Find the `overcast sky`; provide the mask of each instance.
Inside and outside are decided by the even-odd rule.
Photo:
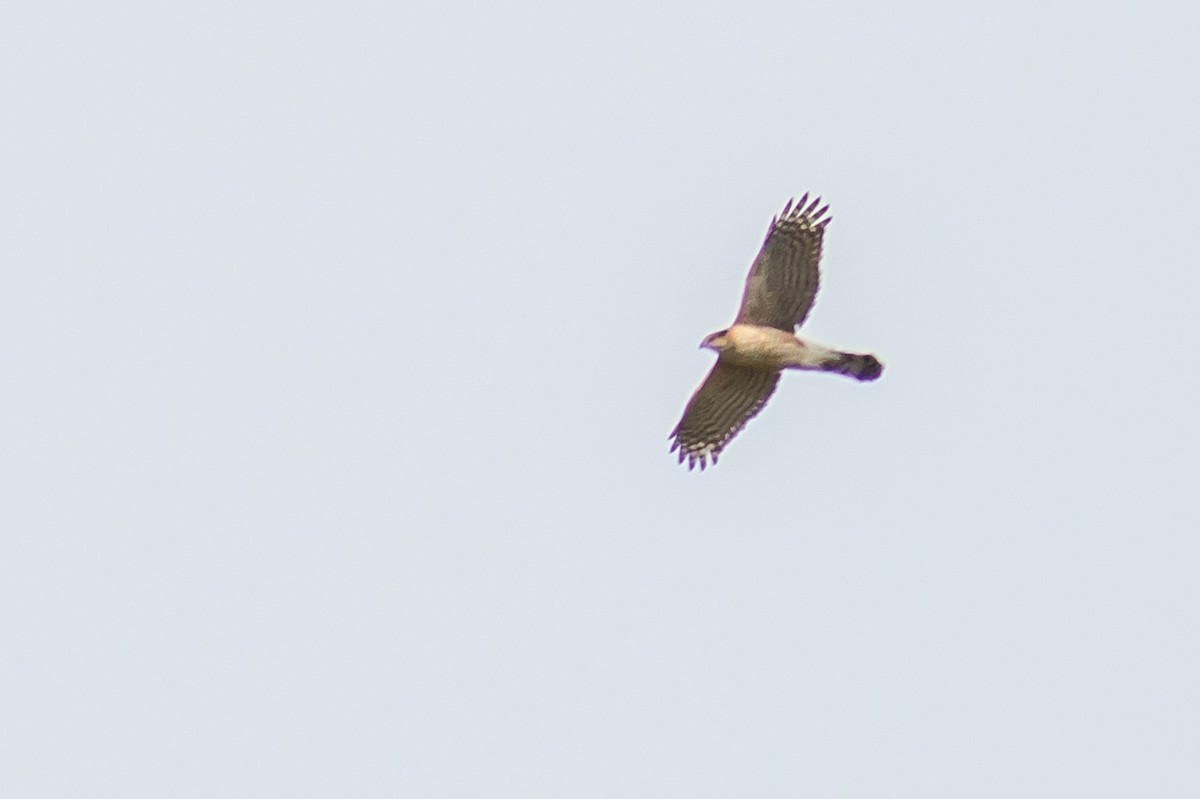
[[[1200,9],[1189,3],[568,3],[56,2],[7,3],[0,14],[0,794],[15,797],[1154,797],[1200,796],[1200,439],[1196,320],[1200,289]],[[887,370],[874,384],[809,373],[786,374],[775,397],[708,472],[687,472],[669,453],[667,435],[714,357],[697,344],[733,319],[746,271],[774,213],[807,190],[832,203],[821,292],[804,333],[825,344],[879,355]]]

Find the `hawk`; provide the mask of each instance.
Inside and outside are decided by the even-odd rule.
[[[679,450],[679,463],[687,459],[689,471],[698,464],[703,471],[710,457],[714,464],[729,441],[760,411],[776,388],[782,369],[831,371],[865,381],[878,379],[884,367],[874,355],[842,352],[798,338],[793,332],[807,317],[817,293],[824,232],[832,217],[825,216],[829,206],[820,207],[820,197],[809,202],[807,193],[795,205],[790,199],[779,216],[773,219],[761,249],[751,266],[739,311],[733,325],[707,336],[699,346],[718,352],[717,362],[688,402],[681,420],[669,437],[673,439],[671,451]]]

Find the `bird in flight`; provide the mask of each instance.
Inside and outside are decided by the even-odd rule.
[[[671,451],[679,450],[679,463],[687,461],[689,471],[698,464],[703,471],[710,457],[714,465],[726,445],[762,408],[776,388],[782,369],[818,370],[838,373],[864,381],[877,380],[884,367],[874,355],[842,352],[800,339],[793,333],[809,313],[817,293],[824,232],[832,217],[825,216],[829,206],[820,207],[820,197],[809,202],[807,193],[795,205],[790,199],[779,216],[773,219],[761,249],[751,266],[739,311],[733,325],[707,336],[699,346],[718,352],[717,362],[689,401],[673,433]]]

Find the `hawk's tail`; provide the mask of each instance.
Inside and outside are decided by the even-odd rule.
[[[876,379],[882,374],[883,366],[874,355],[866,354],[836,353],[834,357],[826,361],[821,365],[820,369],[849,376],[861,381],[871,381]]]

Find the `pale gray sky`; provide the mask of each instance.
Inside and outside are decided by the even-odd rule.
[[[8,4],[0,14],[0,365],[0,524],[0,795],[18,797],[1153,797],[1200,796],[1200,436],[1195,316],[1200,293],[1200,8],[1183,2],[1063,3],[488,4],[47,2]],[[888,369],[876,384],[796,373],[708,473],[687,473],[668,453],[667,435],[712,358],[697,343],[732,320],[746,270],[774,213],[805,190],[832,202],[822,291],[805,332],[826,344],[878,353]]]

